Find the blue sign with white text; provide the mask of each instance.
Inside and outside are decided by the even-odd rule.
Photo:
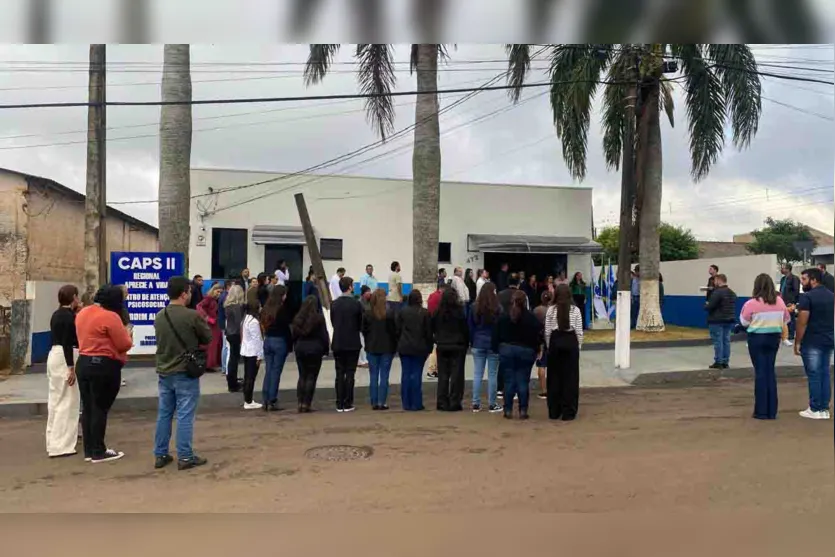
[[[184,255],[179,253],[129,252],[112,252],[110,259],[111,283],[126,286],[128,293],[125,305],[130,316],[130,321],[135,327],[153,326],[156,314],[168,304],[167,290],[168,280],[172,277],[185,275]]]

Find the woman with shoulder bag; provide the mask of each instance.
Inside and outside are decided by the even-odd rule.
[[[120,390],[122,369],[127,359],[127,353],[133,345],[131,335],[123,323],[124,291],[118,286],[106,285],[99,290],[94,299],[95,304],[84,309],[76,316],[76,328],[79,344],[79,355],[76,370],[82,405],[82,426],[85,460],[95,463],[116,460],[125,456],[122,452],[107,448],[105,440],[108,413]]]

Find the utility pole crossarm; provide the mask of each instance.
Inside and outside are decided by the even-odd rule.
[[[329,310],[332,302],[329,289],[325,281],[325,272],[321,256],[304,197],[303,193],[298,193],[294,196],[296,203],[300,220],[316,278],[316,282],[319,289],[321,299],[324,307]]]

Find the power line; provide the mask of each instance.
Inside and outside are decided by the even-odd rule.
[[[219,212],[237,207],[294,189],[324,180],[330,176],[327,175],[311,177],[305,181],[272,191],[271,191],[215,209],[207,214],[213,215]],[[445,131],[441,133],[441,138],[465,127],[476,124],[502,113],[507,112],[516,108],[525,102],[532,100],[535,96],[515,105],[507,105],[502,108],[483,115]],[[341,172],[361,166],[407,151],[413,146],[410,144],[406,144],[401,146],[360,161],[358,161],[347,167],[340,169]],[[536,95],[541,96],[548,93],[547,92]]]
[[[829,116],[805,109],[780,101],[766,97],[761,95],[761,98],[768,101],[776,104],[796,111],[802,113],[820,118],[829,121],[835,121],[835,117]]]
[[[207,193],[194,195],[191,199],[232,191],[249,188],[287,179],[332,166],[363,154],[370,150],[382,145],[386,142],[381,139],[318,164],[290,174],[238,186],[234,186]],[[443,108],[436,113],[440,115],[452,109],[476,95],[481,89],[475,89],[466,96]],[[413,130],[418,122],[395,132],[387,139],[391,141],[403,136]],[[159,200],[149,200],[145,201],[117,202],[110,204],[140,204],[155,203]],[[484,86],[488,86],[504,76],[501,74],[486,82]],[[435,116],[434,114],[429,116],[427,120]]]

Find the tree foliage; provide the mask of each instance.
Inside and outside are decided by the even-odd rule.
[[[809,228],[805,225],[790,219],[777,220],[769,216],[765,221],[765,227],[753,232],[754,241],[746,247],[752,254],[775,254],[781,263],[797,262],[803,260],[803,254],[794,247],[794,242],[803,241],[811,241],[816,245],[817,243]]]
[[[673,261],[694,259],[698,258],[698,244],[696,238],[690,230],[682,227],[666,223],[662,223],[659,229],[661,261]],[[599,264],[603,261],[617,261],[619,244],[619,227],[615,226],[603,228],[597,235],[596,240],[603,248],[603,253],[595,257],[595,263]],[[633,250],[632,257],[632,263],[637,263],[639,259],[639,252]]]

